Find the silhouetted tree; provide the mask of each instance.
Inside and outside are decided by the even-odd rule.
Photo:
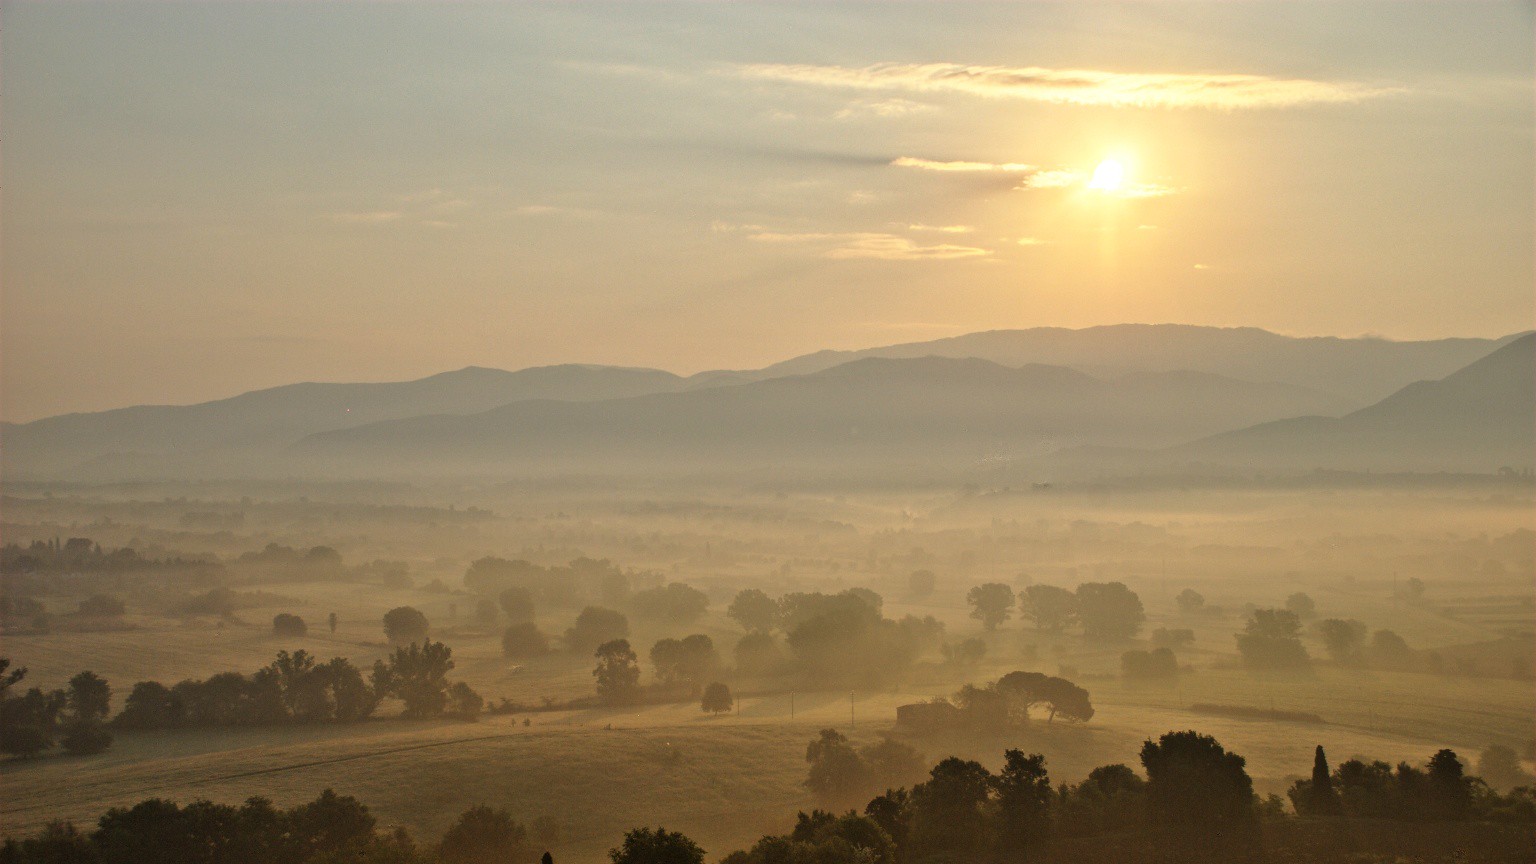
[[[1434,818],[1451,821],[1460,821],[1467,819],[1471,805],[1471,790],[1462,765],[1455,752],[1448,749],[1441,749],[1429,759],[1427,775],[1428,809]]]
[[[595,656],[598,662],[592,673],[596,681],[596,687],[599,697],[609,704],[620,704],[631,701],[637,695],[640,672],[637,657],[626,639],[615,639],[604,643],[596,649]]]
[[[913,787],[911,794],[912,812],[911,843],[915,849],[928,854],[948,853],[964,860],[973,860],[980,851],[991,845],[985,808],[990,800],[994,777],[978,762],[949,757],[934,766],[927,781]]]
[[[1121,582],[1085,583],[1077,587],[1077,615],[1083,627],[1085,639],[1092,641],[1118,641],[1134,638],[1145,620],[1145,613],[1139,597]]]
[[[701,701],[701,710],[706,713],[718,714],[730,712],[734,705],[734,700],[728,686],[720,682],[712,682],[704,689]]]
[[[971,588],[967,595],[967,602],[972,606],[971,617],[982,622],[984,629],[993,631],[1010,617],[1015,598],[1013,590],[1004,583],[987,583]]]
[[[1021,616],[1034,624],[1037,629],[1059,633],[1075,620],[1077,612],[1077,596],[1072,592],[1054,585],[1038,584],[1026,587],[1020,594],[1019,601]]]
[[[1184,837],[1209,842],[1234,840],[1247,841],[1256,829],[1255,798],[1243,757],[1228,752],[1213,738],[1193,731],[1165,733],[1158,742],[1146,741],[1141,752],[1141,760],[1148,778],[1147,795],[1154,821]]]
[[[307,635],[307,626],[300,616],[288,613],[280,613],[273,617],[272,630],[274,636],[299,637]]]
[[[1322,816],[1336,815],[1342,811],[1342,805],[1331,774],[1323,747],[1319,745],[1315,748],[1314,763],[1310,780],[1298,781],[1294,784],[1288,794],[1298,814]]]
[[[1003,858],[1014,859],[1026,857],[1029,850],[1047,838],[1050,832],[1053,791],[1045,765],[1045,756],[1037,754],[1026,756],[1020,750],[1010,749],[1005,752],[1004,766],[993,780],[997,803],[997,850]]]
[[[658,827],[655,831],[645,828],[634,829],[627,833],[621,846],[609,851],[612,864],[703,864],[705,851],[685,835]]]
[[[750,633],[766,633],[774,627],[778,620],[779,608],[777,603],[761,590],[755,589],[746,589],[739,592],[733,600],[727,610],[727,615]]]
[[[1298,616],[1290,610],[1274,609],[1258,609],[1253,611],[1243,633],[1236,635],[1237,646],[1245,666],[1252,669],[1299,669],[1308,667],[1310,659],[1299,638],[1301,626]]]
[[[693,634],[681,640],[669,639],[659,640],[652,648],[649,655],[659,679],[665,682],[685,681],[696,686],[700,685],[719,668],[719,658],[709,637],[703,634]]]
[[[376,661],[373,671],[374,690],[381,695],[393,696],[402,700],[405,705],[404,716],[417,718],[439,716],[445,711],[448,701],[448,687],[447,675],[454,667],[451,649],[440,642],[427,641],[396,649],[387,661]]]
[[[424,614],[412,607],[403,606],[392,609],[384,615],[383,624],[386,637],[392,642],[414,642],[426,639],[429,629],[428,620]]]
[[[444,835],[438,847],[438,853],[443,864],[501,864],[516,860],[527,853],[526,845],[527,833],[523,825],[514,820],[507,810],[477,805],[465,810]]]
[[[333,635],[336,632],[339,624],[339,618],[336,612],[330,612],[327,619],[329,630]]]

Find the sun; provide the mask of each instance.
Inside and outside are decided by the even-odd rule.
[[[1087,188],[1100,191],[1111,192],[1118,191],[1123,185],[1125,178],[1125,166],[1117,159],[1104,159],[1094,170]]]

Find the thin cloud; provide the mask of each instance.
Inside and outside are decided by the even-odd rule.
[[[932,111],[936,109],[932,105],[901,98],[892,98],[879,100],[856,100],[834,114],[834,119],[848,120],[866,117],[894,118]]]
[[[1069,169],[1039,170],[1022,183],[1020,188],[1065,188],[1084,182],[1088,176],[1085,172]]]
[[[932,232],[954,234],[970,233],[975,230],[973,226],[965,225],[931,225],[919,223],[914,223],[906,226],[909,231]]]
[[[1353,103],[1403,91],[1395,87],[1376,87],[1354,82],[1338,82],[1248,74],[1171,73],[1129,73],[1100,70],[986,66],[946,63],[912,64],[881,63],[863,67],[784,64],[749,64],[732,67],[735,75],[750,79],[868,90],[893,90],[917,93],[952,92],[999,98],[1011,98],[1055,104],[1110,107],[1238,109],[1291,107],[1296,105]]]
[[[752,241],[775,244],[821,244],[827,246],[821,252],[821,257],[836,260],[868,259],[898,261],[918,261],[951,260],[986,256],[992,253],[988,249],[952,244],[920,244],[909,238],[891,234],[874,232],[814,233],[759,232],[748,236]]]
[[[973,161],[943,161],[905,156],[894,159],[889,163],[891,166],[941,172],[1029,172],[1039,170],[1034,166],[1022,163],[997,163]]]
[[[325,214],[325,218],[331,221],[344,224],[381,224],[401,220],[405,214],[398,210],[378,210],[374,211],[340,212]]]

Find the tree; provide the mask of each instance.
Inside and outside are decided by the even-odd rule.
[[[679,581],[664,586],[634,593],[629,598],[630,607],[639,618],[678,624],[689,624],[702,617],[708,606],[708,596],[701,591]]]
[[[569,649],[579,653],[589,653],[605,642],[627,638],[629,631],[627,619],[619,612],[601,607],[589,606],[583,609],[572,626],[565,632],[565,640]]]
[[[970,638],[953,645],[947,644],[943,646],[943,653],[947,663],[960,669],[967,669],[974,666],[982,660],[986,653],[987,647],[985,640],[978,638]]]
[[[1179,670],[1176,658],[1170,648],[1162,647],[1149,652],[1138,650],[1128,651],[1121,655],[1122,675],[1129,679],[1164,679],[1177,677]]]
[[[1245,666],[1251,669],[1292,670],[1309,667],[1310,659],[1299,638],[1301,623],[1295,612],[1281,609],[1257,609],[1252,613],[1243,633],[1236,635],[1237,647]]]
[[[890,838],[898,849],[906,848],[910,831],[912,816],[910,794],[906,788],[893,788],[872,799],[865,808],[865,815],[875,822]]]
[[[1297,592],[1290,595],[1285,602],[1285,608],[1293,613],[1299,618],[1304,619],[1313,617],[1316,613],[1316,605],[1313,599],[1305,593]]]
[[[1317,623],[1318,631],[1323,640],[1325,649],[1334,661],[1340,663],[1354,663],[1359,661],[1361,652],[1368,629],[1364,623],[1353,619],[1327,619]]]
[[[307,626],[301,617],[290,613],[279,613],[273,618],[272,628],[273,636],[300,637],[307,635]]]
[[[549,652],[548,637],[539,631],[533,621],[523,621],[505,628],[502,639],[503,656],[510,658],[529,658],[543,656]]]
[[[1020,715],[1027,717],[1028,708],[1043,706],[1049,711],[1048,722],[1053,722],[1058,715],[1066,720],[1074,722],[1085,722],[1092,719],[1095,713],[1088,691],[1065,679],[1036,672],[1016,671],[1007,674],[994,683],[995,689],[1007,699],[1011,706],[1016,706]]]
[[[1471,790],[1462,765],[1455,752],[1448,749],[1441,749],[1430,758],[1427,773],[1427,795],[1430,814],[1434,818],[1450,821],[1461,821],[1467,819],[1471,808]]]
[[[620,847],[610,850],[609,854],[612,864],[703,864],[705,851],[685,835],[658,827],[655,831],[645,828],[640,828],[629,831]]]
[[[641,671],[635,653],[626,639],[615,639],[604,643],[597,648],[595,653],[598,663],[593,672],[599,697],[605,702],[611,704],[621,704],[632,700],[638,694],[638,683]]]
[[[883,738],[878,742],[861,748],[858,752],[867,767],[874,788],[894,788],[904,786],[921,778],[926,773],[926,762],[922,754],[911,746],[890,738]]]
[[[1306,815],[1327,816],[1336,815],[1342,812],[1341,801],[1329,768],[1324,748],[1320,744],[1315,748],[1314,763],[1310,780],[1297,781],[1288,793],[1298,814]]]
[[[1083,627],[1085,639],[1092,641],[1119,641],[1134,638],[1145,619],[1144,609],[1138,596],[1119,581],[1106,583],[1086,583],[1079,585],[1076,592],[1078,617]]]
[[[1151,640],[1154,646],[1176,649],[1192,644],[1195,639],[1194,630],[1185,628],[1158,628],[1151,634]]]
[[[1524,770],[1514,749],[1494,743],[1481,753],[1477,766],[1477,774],[1493,789],[1507,792],[1514,788],[1536,784],[1536,778]]]
[[[804,784],[816,797],[818,801],[836,809],[852,805],[867,793],[870,783],[870,770],[845,736],[833,729],[824,729],[808,745],[805,758],[811,769]]]
[[[441,642],[435,643],[428,640],[396,649],[387,661],[376,661],[373,672],[374,688],[378,694],[400,698],[405,704],[404,716],[416,718],[440,716],[445,710],[449,700],[447,675],[454,667],[451,649]]]
[[[704,689],[701,701],[701,710],[706,713],[720,714],[730,712],[734,705],[734,699],[728,686],[720,682],[712,682]]]
[[[337,613],[332,612],[328,615],[327,620],[329,631],[333,634],[337,631],[339,620]]]
[[[78,610],[80,615],[87,616],[114,617],[123,615],[126,611],[124,602],[115,596],[104,594],[96,594],[80,602]]]
[[[1186,588],[1174,599],[1180,612],[1187,615],[1200,611],[1205,605],[1206,601],[1203,595],[1191,589]]]
[[[911,833],[913,846],[929,854],[946,852],[965,860],[975,860],[978,852],[989,845],[985,807],[990,799],[995,778],[978,762],[949,757],[934,766],[927,781],[913,787],[911,795],[913,816]]]
[[[967,601],[973,608],[970,616],[982,622],[984,629],[990,632],[1009,619],[1015,600],[1014,591],[1008,586],[1001,583],[987,583],[971,588],[967,595]]]
[[[1023,858],[1027,850],[1045,840],[1051,832],[1051,807],[1054,797],[1043,754],[1025,755],[1020,750],[1010,749],[1005,752],[1005,764],[993,781],[997,799],[997,817],[998,831],[996,839],[999,852],[1006,858]]]
[[[527,853],[526,845],[527,833],[523,825],[515,821],[507,810],[477,805],[465,810],[444,835],[439,845],[438,852],[443,864],[499,864],[517,860]]]
[[[1141,751],[1141,761],[1148,777],[1147,795],[1154,822],[1185,838],[1212,842],[1229,838],[1244,839],[1251,837],[1256,827],[1252,782],[1245,769],[1245,760],[1236,754],[1228,753],[1214,738],[1191,731],[1166,733],[1156,742],[1146,741]]]
[[[784,656],[778,644],[770,633],[748,633],[739,640],[733,652],[737,669],[740,674],[750,676],[762,676],[776,674],[784,665]]]
[[[92,754],[104,751],[113,742],[113,736],[105,730],[104,722],[110,712],[110,687],[105,680],[87,670],[71,677],[65,696],[62,724],[64,736],[59,743],[69,752],[79,754]]]
[[[1037,629],[1055,632],[1059,632],[1072,623],[1076,616],[1077,598],[1072,592],[1054,585],[1038,584],[1029,586],[1021,593],[1019,604],[1022,616],[1033,623]]]
[[[426,639],[429,631],[428,620],[423,613],[413,607],[403,606],[392,609],[384,615],[383,624],[386,637],[391,643],[407,643]]]
[[[452,683],[447,692],[448,699],[446,713],[459,719],[472,720],[479,716],[484,707],[484,699],[468,685],[462,681]]]
[[[923,599],[929,597],[936,588],[936,575],[932,570],[920,569],[912,572],[908,578],[908,588],[910,596],[916,599]]]
[[[1382,629],[1372,634],[1369,655],[1373,663],[1389,667],[1406,668],[1416,665],[1416,655],[1401,636],[1390,630]]]
[[[498,597],[499,606],[511,624],[516,624],[535,621],[535,607],[533,595],[526,587],[514,586],[501,591]]]
[[[750,633],[766,633],[774,627],[778,619],[779,608],[777,603],[760,589],[745,589],[738,593],[727,609],[727,615]]]
[[[650,651],[650,658],[655,668],[657,677],[664,682],[685,682],[700,686],[719,666],[719,658],[709,637],[703,634],[694,634],[680,640],[670,638],[659,640]]]

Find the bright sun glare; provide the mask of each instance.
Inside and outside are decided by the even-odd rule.
[[[1125,174],[1125,168],[1120,161],[1113,159],[1106,159],[1096,167],[1088,184],[1089,189],[1105,191],[1116,191],[1123,185]]]

